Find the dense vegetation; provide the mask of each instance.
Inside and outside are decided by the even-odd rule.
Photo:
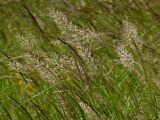
[[[160,1],[158,0],[0,0],[0,91],[0,120],[7,120],[89,120],[156,120],[160,119],[160,33]]]

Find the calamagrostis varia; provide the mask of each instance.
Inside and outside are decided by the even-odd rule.
[[[130,70],[134,69],[133,68],[133,66],[135,62],[133,55],[127,51],[126,47],[122,44],[121,44],[117,46],[116,47],[116,51],[118,55],[119,59],[119,63],[123,65],[124,65],[124,67],[128,68]]]
[[[128,46],[134,47],[135,44],[139,49],[142,49],[143,45],[143,41],[141,37],[139,35],[137,31],[137,30],[136,26],[132,23],[125,20],[123,21],[122,22],[123,27],[122,25],[123,29],[122,27],[122,40],[124,45],[125,43],[127,47]]]
[[[33,47],[37,44],[37,41],[34,35],[30,33],[26,32],[28,33],[22,34],[24,35],[17,34],[16,37],[17,40],[20,45],[21,48],[29,50],[34,48]]]
[[[35,51],[33,52],[24,54],[23,57],[23,61],[25,62],[18,62],[18,60],[10,63],[9,66],[13,69],[23,73],[26,76],[31,76],[36,73],[37,74],[38,74],[40,78],[47,81],[48,82],[52,82],[52,83],[56,82],[55,80],[57,76],[59,76],[62,72],[66,71],[67,73],[69,69],[70,70],[69,72],[73,71],[77,68],[74,67],[76,66],[72,57],[65,55],[59,55],[52,53],[48,53],[48,54],[42,51]]]
[[[137,30],[136,26],[132,23],[125,20],[123,21],[122,22],[122,36],[121,40],[122,39],[121,43],[118,44],[115,49],[116,49],[116,51],[119,57],[119,63],[123,65],[130,70],[133,70],[133,68],[135,61],[133,55],[127,51],[128,46],[129,48],[133,48],[134,50],[135,46],[139,49],[142,49],[143,45],[143,41],[141,37],[139,35],[137,31]]]
[[[72,23],[67,18],[62,12],[54,10],[55,9],[49,9],[49,14],[48,14],[56,24],[59,28],[61,31],[61,37],[68,43],[75,47],[79,54],[85,61],[88,64],[90,64],[92,60],[91,51],[94,49],[96,49],[93,44],[94,40],[96,40],[98,41],[102,35],[103,34],[99,34],[94,31],[92,31],[89,29],[80,28]],[[58,42],[54,43],[57,44],[57,43]]]

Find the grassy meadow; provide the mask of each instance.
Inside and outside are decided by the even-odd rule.
[[[160,0],[0,0],[0,120],[159,120],[160,118],[160,11]]]

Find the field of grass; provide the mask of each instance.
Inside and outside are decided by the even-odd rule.
[[[160,11],[160,0],[0,0],[0,91],[0,120],[159,120],[160,118]]]

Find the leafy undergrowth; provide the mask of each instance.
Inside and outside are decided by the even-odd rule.
[[[142,1],[122,0],[26,0],[11,0],[5,1],[1,0],[0,3],[0,68],[0,117],[3,120],[59,120],[125,120],[131,119],[146,120],[160,120],[160,51],[159,32],[160,28],[159,23],[160,13],[159,15],[160,3],[158,0],[152,1],[140,0]]]

